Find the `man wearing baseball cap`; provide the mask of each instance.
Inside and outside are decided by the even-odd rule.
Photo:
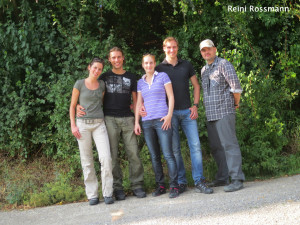
[[[207,63],[201,70],[201,74],[203,93],[203,97],[207,120],[208,137],[212,154],[216,162],[218,169],[215,180],[207,185],[213,187],[220,186],[224,186],[224,192],[231,192],[239,190],[243,188],[243,182],[245,178],[242,168],[242,158],[240,148],[237,140],[235,128],[235,111],[239,106],[240,97],[242,90],[240,83],[233,66],[231,63],[224,59],[216,56],[217,49],[212,41],[207,39],[200,43],[200,51],[202,56]],[[231,178],[231,183],[229,182],[229,178]]]

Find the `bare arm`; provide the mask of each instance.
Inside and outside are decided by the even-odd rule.
[[[141,133],[141,128],[139,122],[140,117],[139,112],[140,109],[142,105],[142,96],[140,91],[139,93],[138,91],[137,96],[135,111],[135,128],[134,130],[136,135],[140,135]]]
[[[161,120],[161,121],[164,120],[162,127],[163,130],[167,130],[167,129],[171,128],[171,121],[173,113],[174,105],[174,97],[172,85],[171,83],[165,85],[165,88],[168,99],[168,106],[169,104],[168,114],[164,117]]]
[[[70,116],[71,128],[72,133],[75,137],[79,139],[81,136],[78,127],[76,126],[75,117],[75,109],[78,101],[79,95],[80,93],[78,89],[74,88],[73,87],[71,102],[69,112]]]
[[[235,109],[239,108],[240,96],[242,95],[239,93],[233,93],[234,99],[234,103]]]
[[[190,79],[193,86],[194,92],[193,91],[194,95],[194,100],[193,104],[199,104],[200,96],[200,86],[198,81],[196,75],[195,75],[190,78]],[[191,112],[190,118],[193,120],[198,118],[198,108],[195,106],[191,106],[193,107],[189,108]]]
[[[137,92],[132,92],[132,99],[133,103],[132,104],[132,108],[135,114],[136,103],[137,101]]]

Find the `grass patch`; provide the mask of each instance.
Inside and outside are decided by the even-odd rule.
[[[25,209],[42,206],[82,201],[87,201],[85,194],[79,153],[70,156],[66,159],[60,162],[50,158],[42,157],[29,160],[13,159],[5,157],[0,153],[0,210]],[[254,181],[293,175],[300,174],[299,138],[296,136],[288,147],[283,153],[280,160],[281,170],[274,174],[257,174],[254,176],[246,175],[246,181]],[[145,143],[140,141],[140,155],[144,168],[144,187],[146,192],[150,193],[154,190],[156,186],[154,173],[152,167],[151,158],[147,147]],[[213,180],[217,170],[215,162],[210,153],[206,142],[202,142],[203,165],[204,175],[208,181]],[[193,187],[194,183],[192,176],[190,153],[187,142],[185,139],[181,143],[181,149],[186,171],[188,186]],[[129,177],[129,164],[125,151],[121,149],[120,154],[120,160],[124,178],[123,181],[124,190],[128,195],[132,195]],[[99,196],[102,196],[101,185],[100,166],[97,154],[95,151],[95,167],[99,182]],[[168,172],[166,163],[162,156],[162,160],[166,182],[168,185]]]
[[[77,173],[72,167],[68,167],[65,163],[58,163],[45,157],[35,159],[31,161],[24,161],[16,159],[11,160],[0,156],[1,161],[0,170],[0,210],[22,209],[26,209],[34,207],[78,201],[85,199],[84,187],[81,176],[73,176]]]

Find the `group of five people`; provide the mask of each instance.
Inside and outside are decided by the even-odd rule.
[[[117,47],[112,48],[109,53],[109,60],[113,69],[101,75],[104,65],[104,60],[96,58],[88,65],[89,77],[76,82],[73,89],[70,110],[71,129],[79,144],[81,163],[83,171],[86,194],[90,205],[99,204],[98,189],[98,181],[95,173],[92,149],[92,137],[96,145],[101,166],[102,192],[106,204],[114,203],[113,194],[116,200],[124,200],[126,196],[122,186],[123,181],[122,172],[118,158],[120,137],[122,136],[125,150],[129,163],[129,177],[133,194],[139,198],[147,197],[143,187],[143,168],[139,153],[136,135],[140,135],[142,131],[150,154],[157,188],[151,195],[156,196],[166,193],[166,186],[161,159],[161,150],[167,163],[170,189],[169,197],[174,198],[185,191],[187,187],[186,173],[181,153],[180,144],[179,127],[183,130],[188,142],[192,166],[192,175],[197,192],[208,194],[214,193],[212,187],[227,185],[223,189],[228,192],[239,190],[243,187],[244,175],[242,171],[242,158],[235,131],[235,109],[239,107],[240,95],[242,89],[232,64],[226,60],[216,56],[216,48],[211,40],[205,40],[200,43],[200,50],[202,57],[208,62],[201,71],[204,104],[206,112],[208,135],[212,154],[217,164],[218,169],[215,180],[207,184],[203,172],[202,155],[197,123],[200,94],[200,86],[194,69],[191,62],[178,58],[178,41],[173,37],[167,37],[163,43],[163,49],[166,57],[162,63],[156,66],[155,56],[151,54],[145,54],[142,59],[142,65],[146,74],[137,82],[133,74],[123,69],[124,55],[121,49]],[[193,87],[193,104],[190,98],[190,81]],[[76,110],[77,116],[75,121]]]

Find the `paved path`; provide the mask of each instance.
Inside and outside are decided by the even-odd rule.
[[[197,193],[191,188],[176,199],[169,199],[167,194],[155,198],[150,195],[143,199],[138,199],[132,196],[127,197],[125,201],[118,201],[111,205],[106,205],[102,202],[96,206],[89,206],[87,202],[39,208],[29,210],[21,211],[16,210],[8,212],[0,212],[0,225],[50,225],[58,224],[75,225],[130,224],[165,224],[169,225],[182,224],[256,224],[289,224],[293,225],[300,224],[300,175],[294,175],[296,176],[286,177],[257,182],[247,182],[244,184],[245,188],[239,191],[231,193],[225,193],[222,187],[214,188],[214,194],[208,195]]]

